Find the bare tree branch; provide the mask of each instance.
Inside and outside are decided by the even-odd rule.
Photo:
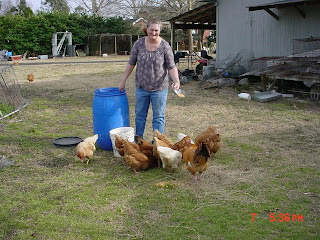
[[[100,16],[109,16],[114,14],[114,10],[117,2],[119,1],[115,0],[70,0],[68,1],[72,1],[80,7],[84,9],[89,13],[93,15]]]

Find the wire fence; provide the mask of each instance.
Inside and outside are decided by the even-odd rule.
[[[17,79],[14,69],[12,65],[8,66],[5,66],[0,69],[0,120],[11,115],[20,110],[28,105],[28,101],[21,96],[20,91],[20,86]]]

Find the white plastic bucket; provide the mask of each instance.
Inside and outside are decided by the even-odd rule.
[[[240,98],[248,100],[248,101],[251,100],[251,95],[247,93],[241,93],[237,95],[240,97]]]
[[[121,137],[121,138],[126,140],[130,142],[134,142],[134,136],[135,136],[134,132],[134,128],[130,127],[119,127],[121,128],[116,128],[109,131],[110,138],[112,143],[112,146],[115,158],[116,157],[121,157],[121,156],[118,152],[115,146],[115,135],[117,135]]]

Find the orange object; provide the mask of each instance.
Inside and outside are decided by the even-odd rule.
[[[11,56],[11,60],[14,61],[18,61],[22,60],[22,55],[13,55],[15,56]]]

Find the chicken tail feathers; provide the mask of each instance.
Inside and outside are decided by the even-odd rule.
[[[207,145],[203,143],[201,143],[196,150],[195,153],[196,156],[201,155],[199,156],[208,157],[209,159],[210,155]]]

